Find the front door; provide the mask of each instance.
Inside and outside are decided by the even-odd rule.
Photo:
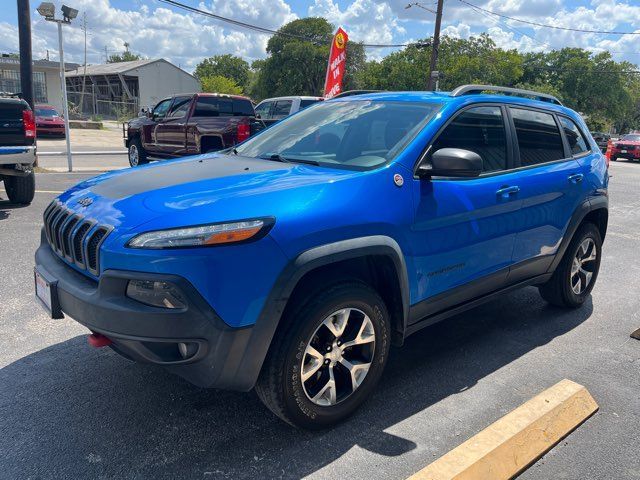
[[[437,135],[429,150],[430,154],[442,148],[461,148],[477,152],[483,159],[483,174],[474,179],[435,178],[414,180],[414,196],[417,209],[411,236],[411,243],[417,275],[411,294],[412,310],[412,322],[452,305],[503,286],[511,262],[521,202],[514,182],[517,174],[509,171],[512,160],[512,151],[505,120],[505,109],[499,105],[481,105],[464,109]]]
[[[188,116],[192,105],[193,95],[181,96],[176,97],[169,111],[165,117],[158,125],[156,129],[156,140],[159,151],[168,156],[177,155],[184,155],[186,147],[186,133]]]

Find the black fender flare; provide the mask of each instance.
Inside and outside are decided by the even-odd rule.
[[[264,306],[241,352],[235,352],[239,357],[236,362],[237,367],[234,372],[227,372],[235,376],[233,383],[235,388],[241,390],[250,390],[255,384],[288,301],[298,282],[308,273],[317,268],[344,260],[373,255],[385,255],[393,261],[398,277],[403,307],[403,328],[406,329],[409,309],[409,287],[407,269],[402,251],[398,243],[390,237],[382,235],[375,235],[344,240],[312,248],[301,253],[286,266],[280,274],[266,299]]]
[[[554,272],[562,259],[575,233],[587,215],[592,211],[605,208],[608,209],[608,197],[605,194],[593,197],[586,200],[577,207],[570,220],[565,233],[559,246],[554,259],[547,271],[550,272]]]

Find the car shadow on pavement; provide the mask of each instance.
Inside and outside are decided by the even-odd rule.
[[[157,368],[127,362],[108,349],[93,350],[82,335],[31,354],[0,369],[0,407],[2,466],[4,478],[95,478],[301,478],[335,461],[355,446],[392,458],[417,448],[416,443],[384,431],[450,396],[474,387],[477,382],[534,349],[575,328],[592,315],[591,299],[579,310],[559,310],[544,304],[533,287],[508,295],[422,331],[407,339],[404,348],[393,349],[385,374],[373,397],[351,419],[331,430],[317,433],[297,430],[281,422],[262,406],[255,394],[200,389]]]
[[[0,195],[0,220],[6,219],[11,215],[11,210],[28,207],[28,205],[22,205],[13,203],[8,200],[3,200],[2,195]]]

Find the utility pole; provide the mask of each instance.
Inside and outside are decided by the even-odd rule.
[[[434,32],[431,55],[427,90],[434,90],[437,83],[437,78],[434,78],[434,72],[436,72],[438,55],[440,40],[440,32],[443,7],[443,0],[438,0],[437,6]]]
[[[19,39],[20,75],[21,89],[22,98],[29,104],[32,109],[34,108],[34,96],[32,66],[32,48],[31,33],[30,10],[29,0],[17,0]]]

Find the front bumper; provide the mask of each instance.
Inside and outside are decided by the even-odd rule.
[[[10,165],[20,165],[24,167],[30,167],[36,164],[36,145],[29,145],[27,146],[0,146],[0,167]]]
[[[47,244],[43,242],[36,253],[35,260],[38,271],[55,282],[59,306],[63,312],[92,331],[104,335],[113,341],[112,348],[122,355],[135,361],[159,365],[199,386],[223,388],[246,391],[253,387],[261,364],[251,357],[251,344],[262,341],[252,327],[232,328],[225,324],[189,282],[180,276],[116,270],[106,270],[96,282],[73,270],[57,257]],[[168,281],[178,286],[186,298],[187,307],[179,310],[173,310],[148,306],[126,297],[125,293],[127,284],[130,279]],[[180,342],[197,345],[197,352],[185,360],[179,356],[177,346]]]

